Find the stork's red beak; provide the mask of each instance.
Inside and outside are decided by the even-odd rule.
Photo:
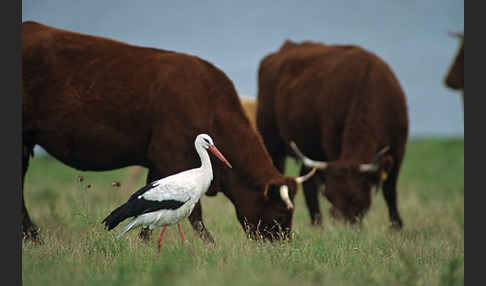
[[[227,161],[227,160],[221,153],[217,148],[217,147],[213,145],[208,147],[209,151],[212,153],[219,159],[223,162],[230,168],[232,168],[231,164]]]

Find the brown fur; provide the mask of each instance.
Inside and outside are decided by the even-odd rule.
[[[232,165],[232,170],[213,158],[214,180],[208,193],[214,195],[221,190],[234,204],[240,224],[246,228],[245,221],[255,234],[258,229],[265,235],[277,234],[274,219],[285,229],[290,230],[293,211],[287,210],[285,204],[273,195],[265,197],[264,190],[288,183],[292,199],[295,194],[297,187],[293,178],[283,176],[275,169],[258,133],[252,128],[239,100],[232,82],[224,73],[213,65],[195,56],[169,51],[135,46],[108,39],[61,30],[33,22],[24,22],[22,26],[23,86],[23,115],[24,175],[27,170],[28,152],[37,144],[43,147],[47,152],[67,165],[77,169],[98,171],[115,169],[132,165],[140,165],[149,169],[147,182],[198,166],[200,162],[194,147],[194,140],[199,133],[208,133]],[[200,232],[202,237],[213,241],[202,220],[201,205],[197,204],[189,219],[196,230]],[[36,235],[36,227],[32,224],[24,205],[22,230],[27,237]],[[255,228],[260,222],[260,229]]]
[[[255,98],[249,97],[240,97],[241,102],[243,106],[245,113],[249,119],[252,126],[256,129],[256,119],[257,101]],[[129,189],[133,189],[137,180],[141,176],[144,171],[144,168],[138,166],[134,166],[129,168],[126,180],[124,184],[124,188]]]
[[[276,167],[283,172],[285,155],[293,155],[288,144],[290,140],[294,140],[304,154],[315,160],[328,161],[329,167],[303,184],[305,198],[313,224],[321,225],[321,215],[318,200],[318,190],[321,182],[325,180],[325,195],[333,204],[332,215],[345,218],[348,222],[355,222],[364,216],[371,203],[371,187],[379,183],[380,172],[389,171],[389,177],[382,185],[392,224],[401,228],[402,222],[396,206],[396,187],[399,171],[404,154],[408,135],[408,118],[405,96],[398,81],[388,65],[374,54],[356,46],[325,45],[312,42],[295,43],[287,40],[278,51],[267,56],[261,61],[259,69],[259,79],[257,125]],[[390,151],[380,160],[380,170],[373,174],[365,174],[358,172],[358,165],[365,163],[370,163],[376,153],[385,146],[390,146]]]

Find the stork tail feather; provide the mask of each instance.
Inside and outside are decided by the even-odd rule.
[[[136,220],[135,219],[130,222],[130,223],[126,225],[122,231],[118,234],[117,238],[119,238],[127,232],[136,224]]]
[[[121,222],[127,218],[132,216],[129,213],[129,207],[125,204],[112,211],[102,222],[108,230],[110,230],[114,228]]]

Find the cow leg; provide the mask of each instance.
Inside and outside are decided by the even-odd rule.
[[[22,213],[21,211],[22,220],[21,229],[23,238],[34,241],[38,241],[38,229],[36,225],[32,223],[32,222],[25,206],[24,195],[24,181],[26,172],[27,172],[29,160],[29,156],[33,151],[33,146],[29,147],[23,144],[23,158],[22,165],[23,169],[22,176],[22,183],[21,187],[22,197]]]
[[[398,162],[392,169],[389,175],[387,180],[383,184],[383,192],[386,203],[389,211],[389,215],[391,223],[392,228],[401,229],[403,225],[397,206],[397,190],[396,192],[397,186],[398,176],[401,162]]]
[[[203,222],[202,217],[202,208],[200,202],[201,201],[198,201],[189,217],[189,220],[194,230],[198,233],[200,238],[204,241],[208,243],[213,243],[215,242],[212,236],[206,228]]]
[[[322,217],[318,197],[318,180],[315,178],[311,178],[303,183],[302,182],[302,187],[304,192],[304,196],[311,220],[311,225],[320,226],[322,225]],[[302,167],[300,171],[301,176],[305,174],[309,171],[306,167]]]
[[[152,229],[150,229],[147,225],[146,227],[142,227],[142,229],[139,234],[139,240],[140,238],[143,242],[147,242],[150,240],[152,233]],[[147,176],[146,182],[147,184],[152,182],[160,178],[159,172],[154,169],[155,168],[150,168],[148,173]]]
[[[285,162],[286,156],[285,149],[283,149],[279,151],[281,152],[276,152],[272,154],[272,159],[276,168],[280,173],[284,174],[285,172]]]
[[[285,170],[286,148],[285,144],[283,142],[276,138],[275,138],[270,139],[272,140],[268,139],[265,141],[265,146],[267,149],[274,165],[279,172],[283,174],[284,174]]]
[[[274,120],[269,118],[264,119],[260,110],[259,112],[259,116],[257,116],[257,124],[258,130],[261,135],[265,146],[268,151],[271,158],[275,167],[283,174],[285,170],[286,148],[286,143],[282,140],[281,136],[278,132],[278,128],[274,123],[273,125]]]
[[[284,174],[285,170],[286,149],[285,143],[279,139],[275,138],[273,138],[271,142],[267,144],[266,145],[268,151],[275,167],[280,173]]]

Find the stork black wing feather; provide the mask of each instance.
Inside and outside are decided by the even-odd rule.
[[[164,209],[169,210],[174,210],[179,208],[187,202],[188,200],[184,202],[176,200],[167,200],[157,201],[147,200],[143,198],[138,199],[131,199],[127,202],[118,208],[113,211],[104,219],[102,223],[104,223],[109,230],[115,227],[122,221],[130,217],[134,217],[139,215]]]
[[[138,190],[133,194],[130,196],[129,201],[134,199],[138,198],[138,196],[142,195],[146,192],[152,189],[158,185],[154,183],[156,182],[152,182],[144,186]]]
[[[179,208],[187,202],[187,201],[182,202],[177,200],[165,200],[159,201],[147,200],[143,198],[139,199],[135,199],[130,201],[130,205],[131,213],[134,213],[133,217],[134,216],[142,214],[156,211],[164,209],[167,210],[174,210]]]

